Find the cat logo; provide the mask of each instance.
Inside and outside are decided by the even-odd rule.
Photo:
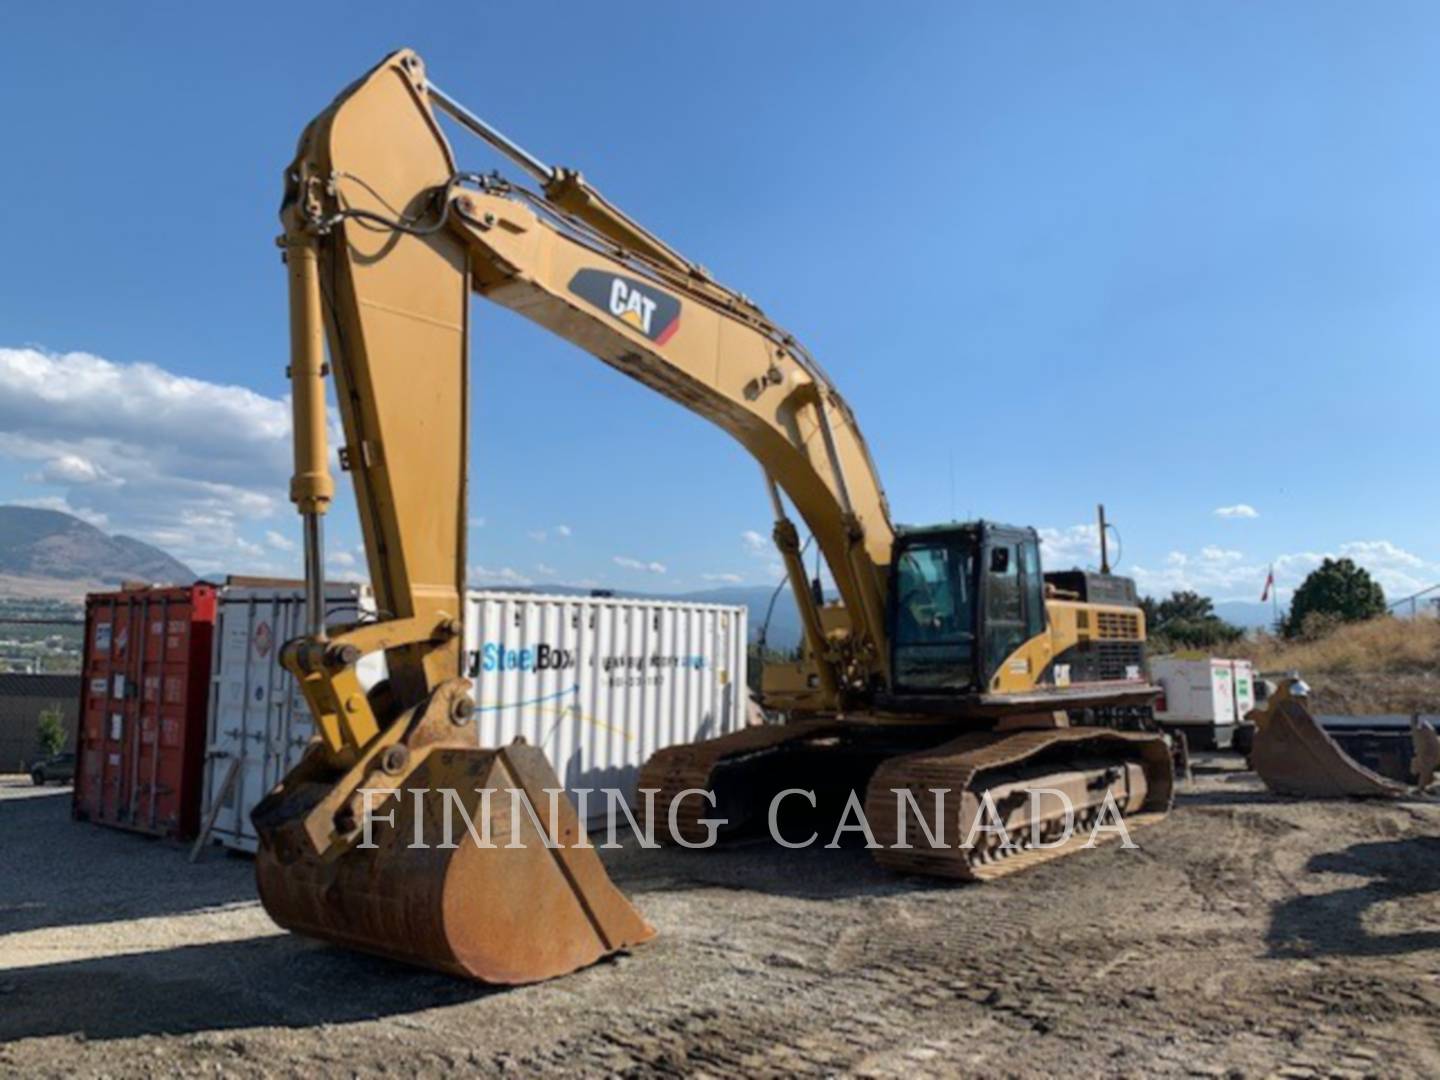
[[[657,345],[665,345],[679,328],[681,309],[679,300],[641,281],[599,270],[587,269],[576,273],[569,284],[570,291],[624,323]]]

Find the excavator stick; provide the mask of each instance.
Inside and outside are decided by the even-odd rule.
[[[540,749],[520,743],[497,749],[476,749],[467,710],[454,708],[469,688],[460,680],[443,687],[415,717],[400,720],[401,738],[388,739],[337,780],[316,748],[255,811],[253,816],[262,839],[257,859],[257,882],[264,907],[279,926],[335,944],[493,984],[522,984],[560,976],[652,937],[654,931],[610,882],[562,786]]]
[[[1295,680],[1289,680],[1272,695],[1264,709],[1253,714],[1256,726],[1249,762],[1270,791],[1279,795],[1304,798],[1341,798],[1346,797],[1405,798],[1432,784],[1436,767],[1440,762],[1440,740],[1427,721],[1414,720],[1404,752],[1385,754],[1375,759],[1373,769],[1355,758],[1345,747],[1346,737],[1329,733],[1310,712]]]
[[[280,926],[330,942],[489,983],[518,984],[560,976],[653,936],[653,930],[611,883],[549,763],[534,746],[478,747],[468,680],[461,678],[467,515],[470,244],[447,224],[460,175],[431,109],[423,65],[413,53],[401,50],[349,87],[306,128],[285,178],[281,242],[289,274],[295,465],[290,494],[304,520],[309,633],[285,645],[281,658],[304,692],[318,735],[307,755],[251,813],[259,835],[256,882],[266,910]],[[339,461],[350,472],[379,619],[330,631],[324,618],[322,518],[333,499],[324,387],[332,375],[345,438]],[[388,679],[368,695],[355,674],[359,659],[384,654]]]

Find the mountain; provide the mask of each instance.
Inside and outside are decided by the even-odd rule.
[[[198,577],[192,570],[162,550],[131,537],[120,535],[112,536],[71,515],[57,511],[12,505],[0,505],[0,575],[117,584],[129,579],[157,583],[190,583]]]
[[[768,647],[786,650],[794,648],[800,644],[803,634],[803,630],[790,586],[786,583],[776,596],[776,586],[727,586],[680,594],[671,598],[685,601],[744,606],[749,610],[749,633],[751,640],[757,640],[768,610],[770,615],[766,639]],[[771,610],[772,596],[775,602]]]
[[[1214,604],[1214,610],[1218,616],[1228,622],[1246,629],[1257,628],[1270,629],[1274,620],[1274,609],[1270,603],[1239,601],[1219,601]],[[1287,609],[1283,603],[1280,610],[1282,618]]]

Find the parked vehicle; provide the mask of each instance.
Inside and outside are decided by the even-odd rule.
[[[76,757],[74,751],[66,751],[37,760],[31,767],[30,775],[35,786],[42,786],[48,783],[73,783]]]
[[[1257,704],[1256,677],[1249,661],[1214,658],[1184,659],[1160,657],[1150,663],[1152,681],[1164,690],[1155,703],[1155,719],[1166,731],[1183,733],[1190,749],[1231,749],[1238,727]]]

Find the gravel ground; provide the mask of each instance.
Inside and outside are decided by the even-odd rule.
[[[406,1075],[447,1071],[533,1075],[985,1075],[1440,1076],[1440,803],[1295,803],[1269,798],[1252,775],[1219,765],[1187,784],[1170,819],[1137,835],[1138,852],[1112,845],[984,886],[958,887],[885,875],[859,850],[782,852],[760,844],[709,852],[623,850],[607,861],[614,878],[660,931],[656,940],[633,953],[549,984],[497,992],[279,933],[254,900],[251,862],[214,850],[192,867],[179,847],[69,821],[69,792],[0,777],[0,1073],[35,1075]]]

